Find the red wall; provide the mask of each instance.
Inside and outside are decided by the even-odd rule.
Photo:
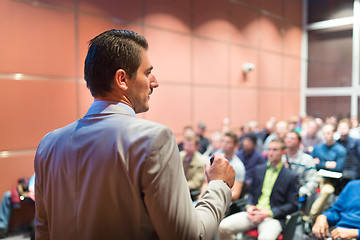
[[[0,0],[0,7],[0,142],[0,194],[11,187],[18,177],[29,176],[33,173],[33,159],[36,147],[43,135],[52,130],[68,124],[84,114],[93,101],[83,81],[83,64],[89,39],[104,31],[113,28],[125,28],[139,32],[149,40],[150,54],[154,67],[153,73],[157,76],[160,86],[151,97],[150,111],[139,116],[168,125],[178,138],[184,125],[194,125],[199,121],[206,122],[208,129],[207,133],[220,129],[223,118],[229,118],[231,127],[237,129],[245,122],[254,119],[263,124],[269,117],[274,116],[279,120],[286,119],[299,113],[301,25],[302,0],[231,0],[172,0],[171,4],[166,0],[36,0]],[[257,66],[244,77],[241,67],[244,62],[252,62]]]

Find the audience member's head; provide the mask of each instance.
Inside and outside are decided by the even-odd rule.
[[[195,135],[195,132],[192,126],[185,126],[183,130],[183,135],[186,140],[186,137],[190,136]]]
[[[248,124],[249,132],[254,133],[258,133],[259,129],[259,125],[257,121],[256,120],[252,120],[248,122]]]
[[[285,138],[285,144],[287,149],[296,150],[299,148],[301,142],[301,138],[300,134],[295,131],[296,130],[292,130],[288,132]]]
[[[337,126],[337,118],[334,116],[329,116],[325,118],[325,124],[332,124],[333,126]]]
[[[276,119],[273,117],[269,119],[265,124],[265,126],[266,132],[270,134],[274,132],[275,131]]]
[[[221,149],[222,145],[222,141],[223,137],[222,133],[219,131],[217,131],[213,133],[210,138],[210,141],[213,148],[213,151],[217,151],[217,150]]]
[[[285,144],[283,140],[279,138],[275,138],[269,143],[267,152],[267,156],[268,160],[273,166],[276,165],[281,162],[282,157],[285,152]]]
[[[185,138],[185,139],[183,148],[186,152],[188,156],[193,156],[195,153],[199,148],[199,144],[200,140],[198,136],[194,135],[190,135]]]
[[[248,132],[249,134],[250,130],[249,123],[244,123],[240,128],[240,136],[245,136]]]
[[[197,126],[195,130],[196,135],[201,136],[203,136],[206,129],[206,125],[204,123],[200,122],[197,124]]]
[[[340,134],[340,139],[344,140],[348,137],[350,130],[350,124],[351,124],[349,119],[343,119],[339,121],[338,125],[337,130]]]
[[[282,139],[284,139],[288,131],[288,123],[285,121],[279,121],[276,125],[276,137]]]
[[[322,129],[322,128],[324,124],[324,121],[320,118],[318,117],[313,120],[316,122],[316,123],[318,127],[318,129]]]
[[[290,117],[290,118],[288,122],[288,131],[295,130],[299,121],[299,117],[297,116],[294,116]]]
[[[238,137],[237,134],[232,131],[226,132],[223,138],[222,145],[222,150],[225,155],[225,157],[228,156],[228,158],[233,156],[235,151],[237,148],[238,141]]]
[[[249,133],[244,136],[242,144],[242,149],[243,149],[245,153],[250,153],[254,151],[256,147],[257,139],[257,135],[254,133]]]
[[[333,124],[325,124],[322,130],[323,134],[326,144],[326,145],[330,145],[329,146],[334,144],[334,138],[335,128]]]
[[[351,128],[357,128],[359,125],[358,117],[351,117],[350,121],[351,123]]]
[[[306,135],[311,138],[315,137],[317,135],[318,131],[319,128],[317,122],[316,124],[315,120],[312,120],[307,123],[306,131]]]

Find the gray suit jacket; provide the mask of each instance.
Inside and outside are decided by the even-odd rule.
[[[120,103],[102,101],[93,103],[85,117],[71,124],[46,135],[39,144],[35,158],[36,186],[36,211],[35,222],[37,239],[138,239],[212,239],[217,230],[218,225],[231,201],[231,191],[224,182],[218,180],[210,182],[207,190],[195,208],[192,203],[176,143],[172,133],[167,127],[147,120],[136,118],[132,109]]]

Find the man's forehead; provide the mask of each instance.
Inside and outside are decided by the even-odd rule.
[[[271,142],[270,141],[269,146],[277,146],[281,147],[281,143],[279,142]]]

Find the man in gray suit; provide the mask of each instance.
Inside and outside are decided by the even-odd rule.
[[[149,107],[149,98],[154,88],[160,86],[152,73],[152,66],[147,52],[148,46],[145,38],[131,31],[119,30],[109,30],[99,35],[90,41],[88,53],[85,62],[85,79],[95,101],[83,118],[62,128],[51,132],[44,137],[39,144],[35,158],[36,186],[36,214],[35,219],[36,239],[203,239],[212,239],[216,233],[218,225],[231,201],[231,188],[234,183],[235,172],[226,159],[217,154],[212,165],[208,163],[205,170],[209,186],[194,209],[192,203],[175,139],[170,129],[162,125],[136,117],[135,114],[147,111]]]

